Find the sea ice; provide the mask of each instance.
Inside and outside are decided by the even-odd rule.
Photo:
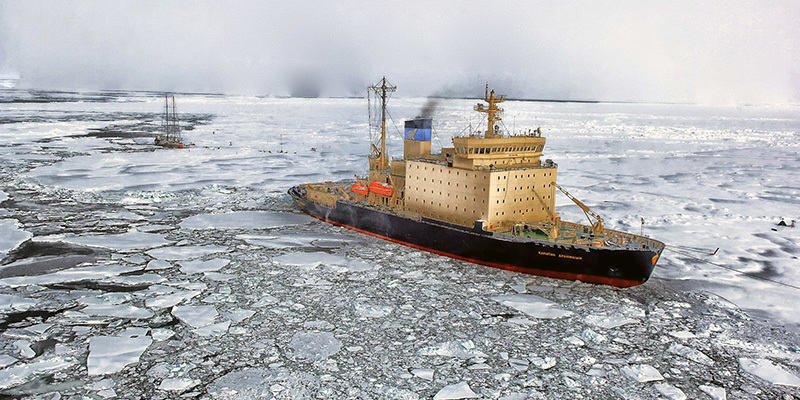
[[[511,294],[492,297],[492,299],[504,305],[515,309],[535,318],[546,319],[555,319],[571,315],[572,312],[561,307],[551,301],[535,295],[529,294]]]
[[[618,328],[617,327],[629,324],[634,324],[639,322],[638,320],[621,315],[608,316],[606,315],[589,315],[584,318],[587,323],[603,328],[608,329]]]
[[[428,369],[416,368],[418,369],[413,369],[410,371],[414,376],[424,380],[433,381],[434,375],[434,369]]]
[[[182,229],[263,229],[302,224],[314,221],[311,217],[301,214],[281,212],[253,211],[241,211],[218,214],[202,214],[193,216],[186,219],[179,224]]]
[[[713,365],[714,361],[710,358],[700,351],[677,343],[673,343],[668,349],[667,352],[678,355],[695,362],[706,365]]]
[[[360,303],[356,303],[354,306],[354,310],[355,314],[362,317],[377,318],[385,317],[389,315],[393,311],[394,307],[387,305],[380,305]]]
[[[89,246],[96,246],[119,250],[147,249],[165,245],[171,243],[160,234],[141,232],[135,229],[131,229],[130,231],[122,234],[110,235],[65,235],[63,241]]]
[[[168,269],[172,268],[172,264],[170,262],[162,260],[152,260],[150,261],[149,261],[145,269],[149,271],[154,270],[161,270]]]
[[[710,385],[699,385],[698,388],[702,391],[709,395],[713,400],[727,400],[727,394],[725,389],[721,387]]]
[[[198,328],[212,324],[218,315],[217,309],[213,306],[174,306],[171,314],[186,324],[194,328]]]
[[[623,373],[639,382],[644,382],[659,381],[664,379],[658,370],[651,366],[646,364],[635,364],[637,365],[624,366],[621,368]]]
[[[217,271],[230,263],[230,260],[226,259],[216,258],[205,261],[196,260],[188,261],[179,261],[180,268],[181,272],[188,274],[199,273],[211,271]]]
[[[444,387],[437,392],[433,399],[436,400],[457,399],[480,398],[475,392],[474,393],[467,382],[460,382],[460,383],[449,385]]]
[[[141,270],[141,266],[111,265],[97,265],[99,266],[82,267],[63,270],[48,274],[33,276],[22,276],[0,279],[0,285],[4,285],[14,287],[32,285],[44,285],[58,283],[83,281],[88,280],[96,281],[108,277]]]
[[[200,294],[200,291],[180,291],[171,293],[156,297],[145,299],[145,306],[149,308],[168,308],[177,305],[186,300],[188,300]]]
[[[201,382],[200,380],[183,377],[173,378],[164,379],[158,387],[159,390],[182,392],[186,391],[200,384]]]
[[[33,377],[40,374],[51,373],[72,367],[78,362],[72,356],[50,355],[46,355],[40,357],[29,363],[18,363],[7,368],[0,370],[0,389],[5,389],[16,386],[28,381]]]
[[[687,398],[684,392],[680,389],[676,387],[666,383],[657,383],[653,386],[658,392],[669,400],[686,400]]]
[[[151,311],[133,306],[112,304],[92,304],[94,305],[89,305],[81,310],[82,313],[92,316],[103,316],[127,319],[146,319],[151,317],[154,315]]]
[[[193,332],[199,336],[219,336],[223,335],[228,332],[232,321],[223,321],[218,323],[207,325],[196,329],[195,328]]]
[[[747,372],[765,380],[773,384],[794,387],[800,387],[800,378],[782,367],[767,359],[739,358],[739,363],[742,369]]]
[[[130,364],[134,363],[138,363],[140,357],[152,342],[152,338],[148,336],[135,336],[131,337],[109,336],[96,336],[89,338],[89,354],[87,360],[87,369],[90,376],[115,373],[120,371]]]
[[[485,357],[486,354],[478,350],[472,340],[456,340],[442,343],[433,346],[423,347],[416,354],[428,356],[435,356],[456,357],[462,359],[468,359],[474,357]]]
[[[312,361],[324,361],[330,356],[339,352],[341,348],[341,342],[334,337],[333,333],[329,332],[301,331],[297,331],[293,336],[289,344],[293,351],[295,357]]]
[[[281,264],[309,268],[314,268],[322,264],[330,266],[338,266],[346,268],[348,261],[345,257],[324,252],[292,252],[273,258],[273,261]]]
[[[18,247],[22,243],[34,236],[29,232],[22,230],[18,221],[14,219],[0,219],[0,261],[6,256],[8,252]]]
[[[167,260],[171,261],[178,260],[185,260],[202,257],[209,254],[226,251],[228,247],[212,245],[196,246],[170,246],[153,249],[146,252],[149,256],[159,260]]]

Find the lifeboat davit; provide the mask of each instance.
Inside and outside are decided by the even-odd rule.
[[[352,186],[352,188],[353,192],[364,195],[368,195],[369,191],[369,189],[366,184],[365,184],[361,182],[355,182]]]
[[[391,185],[377,181],[374,181],[370,184],[369,189],[370,191],[384,196],[391,196],[393,193],[393,188]]]

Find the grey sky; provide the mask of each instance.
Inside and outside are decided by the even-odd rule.
[[[712,103],[800,102],[800,1],[745,2],[649,1],[339,1],[212,1],[206,2],[122,1],[26,1],[0,0],[0,75],[19,75],[22,87],[65,89],[127,89],[285,95],[295,93],[341,96],[364,94],[364,87],[385,75],[407,95],[478,94],[487,80],[504,93],[514,97],[640,101],[682,101]]]

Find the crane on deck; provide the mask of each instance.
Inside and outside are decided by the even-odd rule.
[[[582,209],[590,223],[594,234],[597,235],[603,232],[602,218],[583,203],[572,195],[566,190],[562,187],[554,182],[550,182],[555,186],[577,205]]]

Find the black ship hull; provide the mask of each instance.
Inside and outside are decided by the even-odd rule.
[[[413,219],[367,207],[340,201],[333,208],[307,200],[303,188],[295,187],[288,191],[298,206],[309,215],[330,223],[411,247],[462,260],[488,266],[548,277],[625,287],[635,286],[646,282],[650,276],[661,251],[593,247],[561,244],[478,230],[424,218]]]

